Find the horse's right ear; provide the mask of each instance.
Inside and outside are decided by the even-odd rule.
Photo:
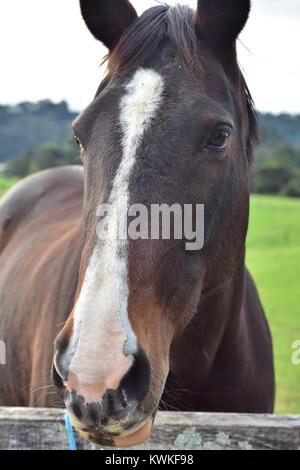
[[[128,0],[80,0],[81,13],[88,28],[95,38],[101,41],[107,48],[111,50],[116,46],[122,35],[129,25],[137,18],[137,14],[134,8]]]

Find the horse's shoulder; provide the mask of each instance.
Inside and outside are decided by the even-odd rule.
[[[70,198],[70,196],[80,199],[83,197],[83,172],[82,167],[76,166],[68,166],[41,171],[22,180],[9,190],[0,202],[0,252],[6,242],[11,232],[15,230],[18,225],[25,220],[28,216],[38,205],[43,200],[51,201],[51,199],[60,200]]]

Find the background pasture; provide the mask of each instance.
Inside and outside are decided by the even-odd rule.
[[[276,378],[277,383],[276,412],[281,413],[300,413],[300,365],[296,366],[292,362],[292,344],[295,340],[300,339],[300,220],[300,199],[291,199],[282,197],[253,195],[251,199],[251,209],[250,224],[247,241],[247,265],[254,278],[271,327],[274,345]]]

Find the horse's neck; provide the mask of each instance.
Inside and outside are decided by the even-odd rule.
[[[233,277],[221,286],[202,296],[199,303],[197,312],[191,322],[180,336],[175,340],[171,351],[170,366],[171,370],[186,371],[188,373],[193,370],[201,369],[203,376],[203,381],[210,371],[220,348],[225,343],[232,344],[236,343],[241,327],[243,319],[243,307],[245,279],[245,264],[243,258]]]

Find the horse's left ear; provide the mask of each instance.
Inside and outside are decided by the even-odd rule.
[[[224,48],[234,45],[235,41],[247,22],[251,6],[250,0],[198,0],[198,3],[196,15],[196,21],[200,37],[204,37],[208,41],[209,45]]]
[[[137,18],[137,14],[134,8],[128,0],[80,0],[81,13],[88,28],[95,38],[102,42],[107,48],[111,50],[116,46],[122,35],[129,25]]]

